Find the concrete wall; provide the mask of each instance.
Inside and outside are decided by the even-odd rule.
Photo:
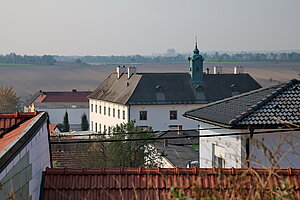
[[[96,132],[96,128],[95,126],[97,122],[97,132],[101,132],[102,134],[104,131],[104,127],[105,125],[107,131],[108,131],[108,127],[112,127],[118,124],[125,123],[129,122],[128,113],[128,107],[124,105],[108,102],[107,101],[95,100],[90,99],[89,105],[90,109],[90,121],[89,119],[90,125],[90,130]],[[120,112],[120,117],[118,117],[118,109]],[[113,115],[113,110],[115,110],[115,115]],[[124,115],[125,118],[123,118],[123,112],[125,112]],[[106,110],[105,114],[104,112],[104,107]],[[96,110],[96,105],[97,107],[97,113]],[[92,109],[92,105],[93,107],[93,112]],[[101,107],[101,111],[100,113],[100,109]],[[109,110],[110,108],[110,112],[109,114]]]
[[[0,190],[0,199],[7,199],[11,192],[15,193],[14,194],[14,199],[31,199],[35,200],[39,199],[41,179],[42,177],[42,171],[44,171],[46,167],[50,167],[50,157],[48,139],[47,123],[44,123],[42,127],[32,139],[13,159],[10,163],[0,174],[0,181],[2,185],[2,190]]]
[[[199,144],[200,142],[199,149],[200,167],[204,168],[208,168],[213,167],[213,154],[215,153],[213,149],[213,145],[216,145],[224,149],[224,157],[225,163],[224,167],[229,168],[233,167],[238,168],[242,167],[242,158],[244,150],[242,146],[242,136],[226,136],[224,137],[215,137],[199,138]],[[235,132],[241,132],[241,130],[221,129],[217,129],[215,130],[201,130],[199,135],[208,135],[223,134]],[[198,128],[204,129],[219,128],[221,127],[210,125],[205,123],[199,122],[200,127]]]
[[[130,119],[132,120],[136,120],[136,124],[140,126],[150,126],[155,130],[169,130],[169,126],[172,125],[183,125],[183,129],[192,129],[197,128],[199,123],[195,120],[191,120],[182,116],[186,111],[194,109],[200,106],[201,105],[154,105],[146,106],[143,105],[139,106],[130,106]],[[173,110],[177,110],[177,120],[170,120],[170,111]],[[140,120],[140,111],[147,111],[147,120]]]
[[[299,138],[300,132],[298,131],[291,132],[282,132],[267,134],[254,135],[250,146],[251,166],[256,167],[273,167],[286,168],[290,167],[295,168],[300,168],[300,136]],[[258,132],[261,131],[266,131],[264,130],[254,130]],[[275,161],[270,161],[273,156]],[[269,155],[272,154],[272,157]]]

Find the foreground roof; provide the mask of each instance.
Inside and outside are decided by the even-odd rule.
[[[101,100],[128,105],[136,105],[159,104],[163,105],[168,104],[200,104],[212,102],[246,92],[257,89],[261,87],[249,74],[204,74],[203,81],[202,83],[192,83],[190,74],[186,73],[142,73],[134,74],[128,79],[127,74],[123,74],[119,79],[117,73],[111,73],[107,79],[103,81],[100,85],[88,98]]]
[[[26,101],[25,106],[28,106],[35,102],[38,103],[44,102],[48,103],[53,102],[88,102],[87,96],[93,92],[89,91],[78,91],[74,89],[71,91],[40,91],[36,93]]]
[[[288,190],[294,198],[300,198],[300,169],[255,169],[251,168],[247,169],[237,169],[233,168],[229,169],[203,168],[153,168],[149,169],[141,168],[94,169],[53,169],[47,168],[43,180],[41,194],[41,199],[47,200],[54,199],[58,200],[73,199],[89,199],[91,200],[98,199],[176,199],[171,196],[171,187],[182,189],[183,193],[190,197],[195,196],[197,191],[192,189],[196,186],[209,194],[214,194],[213,189],[217,190],[221,196],[231,197],[231,199],[238,199],[245,198],[254,199],[255,188],[260,187],[255,184],[260,184],[264,185],[263,193],[271,196],[260,197],[264,199],[273,197],[276,191],[285,190],[288,184]],[[265,193],[265,188],[274,192]]]
[[[27,143],[40,127],[41,124],[47,122],[47,113],[43,112],[21,113],[18,112],[14,113],[8,113],[0,114],[0,173],[16,155],[23,146],[27,144]]]
[[[300,124],[300,80],[294,79],[286,83],[267,88],[259,89],[254,91],[229,98],[213,103],[207,105],[191,111],[187,112],[183,115],[189,118],[204,122],[210,123],[216,125],[231,128],[245,128],[250,126],[260,128],[274,128],[281,127],[287,124],[291,126]]]

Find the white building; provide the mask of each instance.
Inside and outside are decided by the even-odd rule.
[[[182,116],[185,111],[193,109],[202,105],[256,89],[262,87],[248,74],[223,74],[219,72],[215,74],[203,74],[203,59],[196,46],[194,53],[189,59],[190,64],[189,69],[190,73],[138,73],[135,67],[117,67],[117,72],[110,74],[108,78],[102,82],[98,88],[89,96],[90,118],[90,129],[95,132],[110,132],[112,127],[123,122],[125,123],[131,120],[135,120],[137,125],[142,126],[150,126],[155,130],[167,130],[171,127],[176,126],[184,129],[197,128],[198,123],[194,121],[187,119]]]
[[[199,142],[200,146],[199,153],[200,166],[205,168],[222,166],[228,168],[234,167],[236,168],[252,166],[253,167],[271,167],[286,168],[291,167],[296,168],[300,167],[300,133],[299,129],[295,130],[300,124],[300,80],[292,80],[284,84],[257,90],[220,101],[206,105],[194,110],[186,112],[184,116],[198,121],[201,129],[207,129],[200,131],[200,136],[237,133],[241,133],[240,135],[205,137],[201,137]]]
[[[40,192],[42,177],[42,173],[47,167],[51,167],[48,125],[48,120],[47,113],[43,112],[19,113],[12,113],[0,114],[0,181],[1,185],[0,194],[0,199],[27,199],[38,200],[40,197]]]
[[[50,121],[50,123],[55,124],[63,123],[63,119],[66,111],[68,112],[68,116],[70,127],[70,129],[78,131],[82,130],[81,129],[81,115],[86,114],[89,119],[89,114],[88,101],[87,96],[92,93],[89,91],[77,91],[75,88],[71,91],[40,91],[35,94],[25,103],[24,108],[24,112],[32,112],[35,110],[48,112]]]

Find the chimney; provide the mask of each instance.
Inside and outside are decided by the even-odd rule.
[[[137,72],[136,67],[128,67],[127,69],[128,79],[130,79],[130,77],[134,74],[136,74],[136,70]]]
[[[164,147],[168,147],[168,140],[166,139],[164,139]]]
[[[234,69],[234,74],[243,74],[244,72],[244,67],[240,66],[235,66]]]
[[[73,93],[77,92],[76,88],[73,88],[72,91]]]
[[[126,73],[126,68],[124,65],[123,67],[119,66],[117,68],[117,73],[118,79],[123,75],[121,74]]]
[[[206,74],[209,74],[209,68],[206,68]]]
[[[222,74],[222,66],[215,66],[214,69],[214,74]]]

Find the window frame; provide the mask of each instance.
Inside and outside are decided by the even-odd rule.
[[[144,111],[139,111],[139,120],[142,121],[147,121],[147,111],[143,110]],[[142,115],[142,113],[143,113],[143,114]]]
[[[178,114],[177,110],[170,110],[169,115],[169,119],[172,120],[178,120]],[[171,113],[174,112],[175,112],[175,115]]]

